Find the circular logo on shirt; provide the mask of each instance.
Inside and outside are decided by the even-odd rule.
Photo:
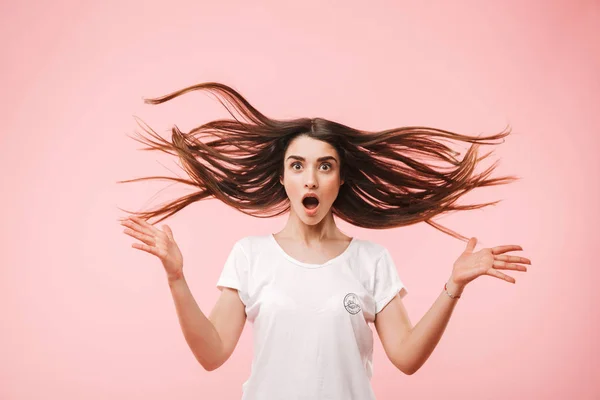
[[[351,314],[356,314],[361,311],[361,306],[360,308],[359,300],[357,295],[353,293],[349,293],[345,296],[344,301],[344,305],[347,311]]]

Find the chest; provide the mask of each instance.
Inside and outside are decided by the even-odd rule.
[[[349,318],[356,324],[364,324],[374,321],[375,302],[371,292],[368,277],[360,273],[351,262],[337,263],[320,268],[305,268],[285,262],[280,264],[262,264],[270,266],[257,271],[253,276],[251,287],[251,305],[247,310],[248,320],[253,321],[258,317],[259,321],[275,319],[280,322],[285,321],[301,321],[308,326],[325,321],[344,321]]]
[[[293,258],[301,262],[311,264],[323,264],[332,259],[337,257],[343,253],[349,245],[349,241],[342,241],[328,242],[321,245],[310,248],[293,242],[280,241],[278,240],[279,245],[283,251]]]

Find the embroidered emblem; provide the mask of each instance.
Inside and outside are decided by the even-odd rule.
[[[351,314],[356,314],[361,311],[361,306],[360,308],[359,300],[357,295],[353,293],[349,293],[345,296],[344,301],[344,305],[347,311]]]

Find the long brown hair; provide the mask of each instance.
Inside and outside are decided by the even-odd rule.
[[[495,204],[500,201],[473,205],[456,205],[456,200],[474,188],[508,183],[521,178],[512,177],[487,178],[496,167],[496,163],[480,174],[474,174],[476,165],[493,152],[477,157],[478,146],[488,141],[502,139],[510,133],[510,128],[491,136],[468,136],[430,127],[410,126],[373,132],[356,129],[324,118],[300,118],[288,120],[274,120],[263,115],[235,90],[224,84],[209,82],[191,86],[157,98],[144,100],[149,104],[159,104],[194,90],[204,90],[214,95],[234,118],[215,120],[194,128],[188,133],[181,132],[175,125],[172,129],[172,143],[164,139],[136,118],[140,127],[158,141],[153,141],[141,135],[138,141],[151,146],[142,150],[158,150],[178,157],[190,179],[154,176],[117,182],[122,183],[154,179],[165,179],[193,186],[197,189],[194,193],[176,199],[157,209],[136,213],[120,209],[145,219],[163,216],[153,223],[158,223],[194,202],[213,197],[244,213],[255,217],[266,218],[281,215],[290,209],[289,200],[279,178],[283,173],[285,152],[290,141],[299,135],[305,135],[328,143],[336,148],[341,160],[341,178],[345,180],[331,209],[333,214],[355,226],[376,229],[386,229],[424,222],[445,233],[464,241],[469,239],[432,221],[435,216],[452,211],[476,209]],[[455,158],[459,153],[440,142],[446,139],[472,143],[461,161]],[[440,161],[450,165],[434,166],[434,161]]]

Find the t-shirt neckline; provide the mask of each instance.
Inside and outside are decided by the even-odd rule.
[[[306,268],[320,268],[328,265],[344,258],[349,252],[349,251],[356,241],[356,237],[352,237],[350,242],[346,248],[342,253],[335,257],[321,264],[315,264],[302,262],[296,259],[288,254],[284,250],[279,244],[272,233],[268,235],[272,242],[281,254],[288,260],[296,264]]]

